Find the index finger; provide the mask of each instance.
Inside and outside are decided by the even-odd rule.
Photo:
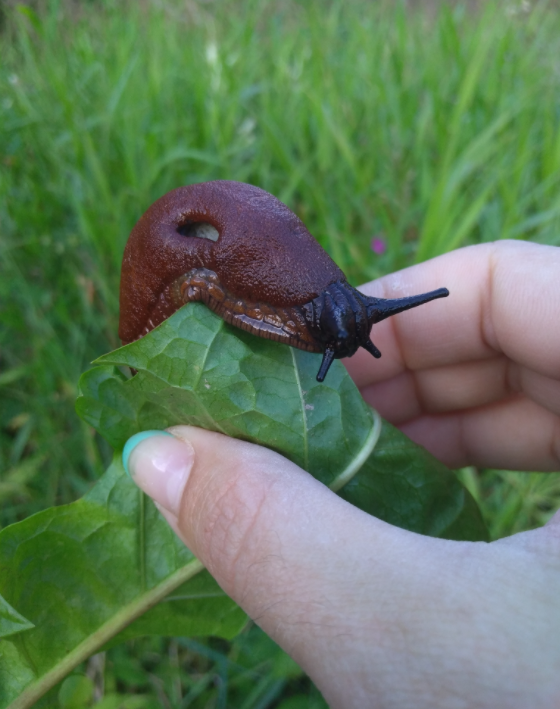
[[[366,294],[387,298],[396,298],[444,287],[449,288],[450,296],[400,314],[374,326],[371,337],[384,356],[375,361],[363,350],[344,362],[359,387],[390,379],[407,370],[415,371],[492,358],[500,354],[545,376],[560,379],[560,328],[556,325],[560,308],[560,248],[523,242],[504,241],[463,248],[382,278],[359,289]]]

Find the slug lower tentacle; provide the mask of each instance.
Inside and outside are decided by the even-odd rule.
[[[262,337],[278,341],[300,349],[325,354],[316,379],[323,381],[334,358],[350,357],[362,346],[377,358],[382,355],[369,338],[372,325],[392,315],[448,295],[447,289],[442,288],[425,294],[390,300],[367,297],[349,285],[341,271],[292,212],[272,195],[254,186],[230,181],[216,181],[179,188],[161,197],[145,213],[134,228],[126,245],[121,276],[119,335],[124,345],[146,334],[189,301],[201,301],[230,324]]]

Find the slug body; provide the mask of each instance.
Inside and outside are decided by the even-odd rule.
[[[399,312],[447,295],[448,291],[443,288],[421,295],[391,300],[367,297],[348,284],[343,273],[316,241],[296,215],[268,192],[247,184],[228,181],[215,181],[178,188],[161,197],[146,211],[134,228],[125,247],[121,276],[119,337],[127,344],[145,335],[189,301],[202,301],[227,322],[257,335],[312,352],[322,352],[324,357],[316,379],[323,381],[333,359],[351,356],[362,346],[377,358],[382,355],[369,338],[373,324]]]

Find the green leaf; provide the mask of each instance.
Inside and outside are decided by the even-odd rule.
[[[78,675],[73,675],[65,679],[58,694],[58,699],[61,709],[81,709],[89,704],[93,697],[94,688],[93,682],[89,677]]]
[[[201,304],[192,304],[181,309],[146,337],[96,360],[100,366],[82,375],[76,408],[80,416],[98,430],[117,450],[122,449],[127,439],[138,431],[188,423],[264,445],[280,452],[327,484],[331,484],[368,444],[373,424],[373,415],[339,361],[333,363],[326,384],[318,384],[315,378],[321,357],[259,338],[231,327]],[[139,371],[135,377],[128,379],[112,365],[125,365]]]
[[[35,626],[20,614],[0,595],[0,638],[9,636],[32,628]]]
[[[245,622],[245,616],[233,602],[223,594],[201,565],[176,537],[151,503],[127,477],[117,454],[111,467],[91,492],[75,503],[47,510],[0,531],[0,594],[29,619],[27,631],[0,640],[0,707],[28,707],[84,660],[108,643],[140,635],[165,633],[234,636]]]
[[[411,441],[397,429],[383,421],[380,435],[373,454],[369,456],[358,474],[338,493],[346,500],[375,516],[397,526],[422,534],[456,540],[488,541],[488,534],[476,503],[470,494],[450,471],[425,450]]]
[[[231,327],[201,304],[186,305],[147,336],[96,360],[99,365],[81,377],[77,410],[81,417],[97,429],[118,451],[132,434],[145,429],[160,429],[177,424],[192,424],[265,445],[289,458],[358,507],[390,523],[419,533],[456,539],[487,540],[487,532],[475,502],[453,474],[427,452],[380,418],[367,406],[342,364],[335,360],[323,385],[315,379],[322,356],[296,350]],[[116,366],[129,366],[138,372],[129,380]]]

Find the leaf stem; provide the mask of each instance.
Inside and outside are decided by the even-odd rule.
[[[355,458],[350,463],[334,480],[329,486],[332,491],[337,492],[345,486],[359,471],[367,459],[374,450],[380,436],[382,425],[382,419],[376,410],[372,409],[374,419],[372,428],[367,439]]]
[[[142,591],[146,591],[147,586],[146,567],[146,532],[145,527],[146,505],[145,493],[139,490],[140,499],[139,504],[139,552],[140,554],[139,563]]]
[[[133,621],[161,601],[176,588],[202,571],[204,567],[200,561],[196,558],[187,564],[149,591],[122,608],[109,620],[80,644],[41,678],[26,688],[6,709],[26,709],[33,706],[36,701],[74,669],[79,664],[88,658],[113,637]]]
[[[299,370],[294,348],[290,348],[294,367],[294,372],[296,379],[298,391],[301,402],[303,425],[303,434],[302,434],[304,445],[304,463],[303,467],[307,472],[309,468],[309,447],[308,432],[306,408],[305,398],[301,382]]]

